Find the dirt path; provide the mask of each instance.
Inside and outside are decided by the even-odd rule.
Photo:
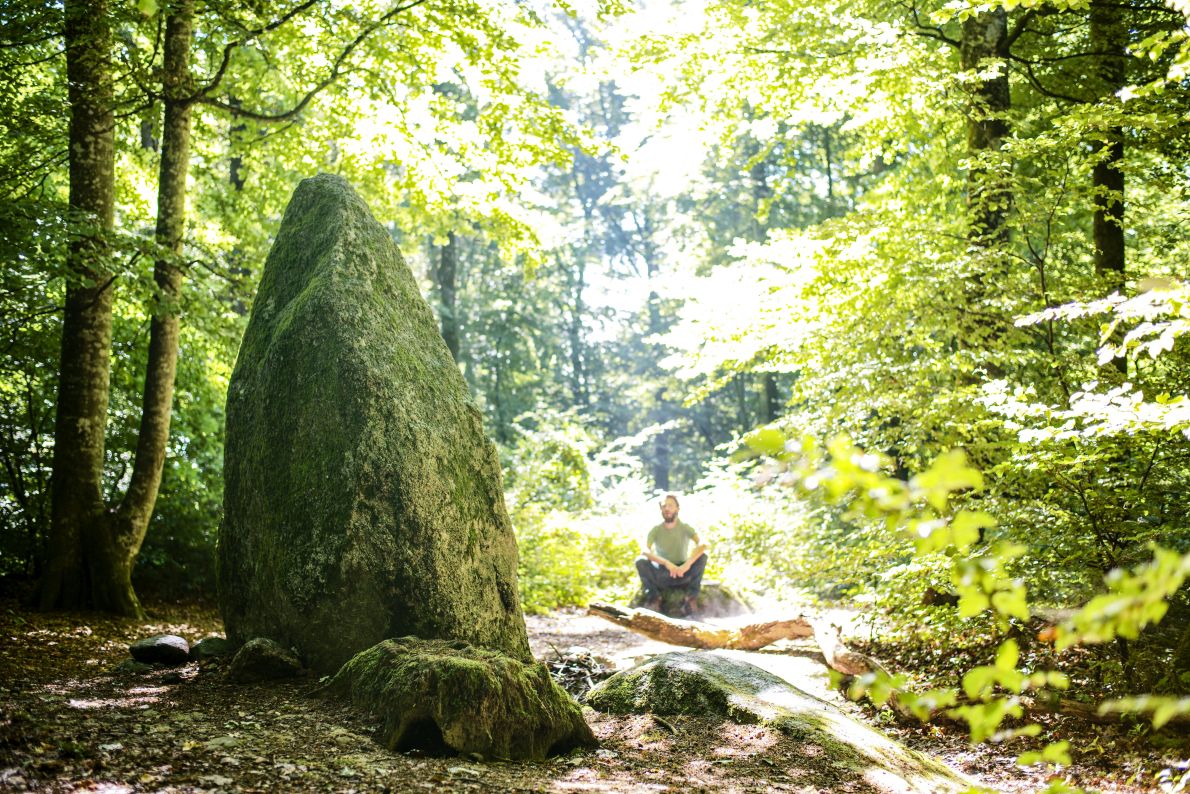
[[[196,666],[134,674],[112,673],[134,639],[156,633],[177,633],[193,641],[221,629],[216,615],[208,609],[159,607],[156,618],[142,625],[94,615],[38,615],[0,601],[0,790],[117,792],[280,791],[722,791],[871,792],[862,779],[815,767],[798,742],[766,728],[690,718],[614,717],[588,711],[587,716],[603,746],[592,754],[563,756],[542,764],[496,763],[459,758],[435,759],[388,752],[372,741],[370,724],[341,705],[311,696],[312,679],[265,685],[230,685],[217,668]],[[645,656],[674,648],[638,637],[598,619],[574,612],[527,618],[533,651],[542,660],[579,645],[624,667]],[[997,790],[1022,791],[1038,787],[1040,780],[1015,770],[1012,753],[967,749],[961,734],[942,731],[902,731],[898,738],[935,753],[962,772]],[[857,716],[863,712],[833,692],[813,645],[786,644],[748,658]]]

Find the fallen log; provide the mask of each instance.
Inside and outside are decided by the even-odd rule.
[[[877,661],[848,647],[843,641],[840,628],[821,619],[802,616],[783,620],[763,622],[730,629],[696,621],[673,619],[649,610],[626,608],[600,603],[591,603],[588,608],[588,614],[600,617],[644,636],[670,644],[701,649],[758,650],[779,640],[814,637],[828,667],[847,676],[858,676],[870,673],[887,673],[886,669]],[[890,705],[900,713],[907,714],[894,697]]]
[[[847,647],[842,640],[839,628],[821,620],[802,616],[781,620],[761,622],[730,629],[696,621],[671,618],[649,610],[627,608],[601,603],[591,603],[587,613],[597,616],[652,639],[680,646],[707,649],[757,650],[782,639],[815,638],[829,667],[847,675],[859,675],[884,669],[878,662]]]
[[[811,622],[814,631],[814,637],[829,667],[837,672],[850,676],[859,676],[871,673],[888,673],[884,666],[871,657],[850,648],[843,642],[840,628],[823,620],[815,620]]]
[[[779,640],[814,636],[815,632],[810,622],[803,617],[752,624],[736,629],[728,629],[697,621],[670,618],[650,610],[626,608],[600,603],[591,603],[587,613],[600,617],[644,636],[674,645],[703,649],[757,650]]]

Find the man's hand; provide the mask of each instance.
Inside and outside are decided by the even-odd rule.
[[[690,565],[689,561],[681,566],[676,566],[675,572],[671,572],[671,576],[675,578],[679,578],[685,575],[689,571]]]
[[[666,559],[665,564],[671,578],[679,578],[686,572],[678,566],[667,560]]]

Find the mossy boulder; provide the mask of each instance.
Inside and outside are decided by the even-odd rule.
[[[779,677],[749,663],[710,652],[696,651],[662,654],[605,680],[590,691],[584,701],[597,710],[615,714],[642,713],[719,717],[746,724],[763,724],[805,743],[809,772],[827,772],[839,779],[854,778],[879,791],[942,792],[965,791],[971,784],[942,763],[908,748],[872,728],[847,716],[838,708],[800,690]]]
[[[493,650],[478,648],[461,641],[429,640],[406,637],[385,641],[352,657],[325,687],[328,693],[348,697],[354,704],[381,720],[379,740],[393,751],[419,750],[434,755],[473,754],[496,759],[540,760],[578,747],[595,746],[595,739],[578,706],[551,678],[544,664],[523,662]]]
[[[234,645],[226,639],[216,635],[205,637],[190,647],[189,657],[191,661],[208,661],[232,655],[236,649]]]
[[[530,653],[517,591],[515,541],[506,511],[497,455],[432,315],[393,240],[344,179],[321,174],[303,181],[293,195],[266,263],[229,387],[226,417],[224,519],[218,543],[219,601],[229,640],[237,645],[259,635],[296,649],[305,664],[319,672],[333,672],[356,653],[392,636],[461,639],[527,660]]]
[[[237,683],[249,683],[295,677],[303,672],[301,663],[294,653],[268,638],[254,638],[243,645],[232,658],[227,675],[228,679]]]
[[[694,618],[708,618],[731,617],[747,614],[754,611],[742,597],[726,586],[717,582],[703,582],[694,609]],[[683,617],[683,609],[686,593],[684,589],[676,588],[661,591],[662,600],[661,613],[673,617]],[[645,593],[643,589],[639,589],[628,604],[635,609],[645,605]]]

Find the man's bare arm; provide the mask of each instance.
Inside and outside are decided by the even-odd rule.
[[[678,576],[685,575],[696,561],[708,551],[708,546],[698,542],[697,534],[694,539],[698,545],[696,545],[689,557],[682,565],[677,568]]]
[[[676,577],[682,575],[678,573],[679,567],[668,560],[654,553],[650,548],[646,548],[643,553],[646,558],[666,569],[669,573],[671,577]]]

